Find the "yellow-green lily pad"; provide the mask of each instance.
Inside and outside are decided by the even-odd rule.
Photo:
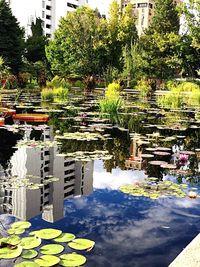
[[[61,260],[59,264],[59,265],[69,267],[73,267],[80,266],[86,263],[86,258],[84,256],[74,253],[70,254],[65,254],[61,256],[60,255]]]
[[[20,221],[13,223],[11,226],[11,228],[15,228],[26,229],[30,228],[31,224],[30,222],[26,221]]]
[[[55,265],[59,263],[60,262],[60,258],[56,257],[57,256],[48,255],[45,255],[41,256],[38,260],[37,258],[34,262],[38,264],[39,266],[44,267],[50,267]]]
[[[3,248],[0,249],[0,259],[11,259],[16,258],[20,256],[22,252],[22,248],[23,247],[19,246],[15,249],[11,249],[7,247]]]
[[[10,234],[13,235],[11,234],[18,235],[23,234],[25,231],[25,229],[23,228],[11,228],[7,231],[9,235]]]
[[[43,229],[38,231],[35,231],[35,236],[39,237],[39,238],[48,240],[53,239],[61,235],[62,233],[62,231],[56,229],[48,228],[47,229]]]
[[[21,255],[22,258],[25,259],[32,259],[36,257],[37,257],[38,253],[36,250],[29,249],[31,250],[24,250]]]
[[[36,237],[26,237],[22,239],[20,244],[23,248],[24,249],[32,249],[37,247],[40,246],[41,242],[41,239]]]
[[[69,242],[75,239],[75,235],[70,233],[64,233],[62,234],[58,237],[55,239],[54,240],[54,241],[62,243],[65,242]]]
[[[6,244],[13,245],[14,246],[19,244],[21,240],[19,236],[12,235],[14,236],[11,236],[3,238],[0,239],[0,243],[5,243]]]
[[[13,266],[16,267],[40,267],[40,265],[36,264],[38,263],[28,261],[24,261],[24,262],[19,263]]]
[[[40,251],[42,254],[49,255],[55,255],[60,253],[63,252],[64,248],[62,245],[56,244],[47,244],[49,245],[45,245],[41,247]]]
[[[71,248],[78,250],[85,250],[92,249],[94,247],[95,243],[94,241],[88,239],[84,239],[78,238],[80,239],[74,239],[72,242],[68,243],[68,246]]]

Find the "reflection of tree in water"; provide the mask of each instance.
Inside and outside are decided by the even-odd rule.
[[[104,141],[100,140],[96,141],[90,141],[72,140],[63,140],[59,149],[60,153],[71,153],[79,151],[89,151],[91,152],[97,150],[103,150],[104,145]]]
[[[112,130],[108,132],[111,136],[112,139],[110,139],[106,140],[105,145],[105,149],[109,151],[109,155],[110,154],[114,157],[110,160],[108,160],[104,162],[104,166],[107,171],[110,172],[111,172],[113,168],[119,167],[121,170],[125,170],[125,162],[128,156],[129,156],[130,144],[130,137],[127,131],[121,131],[117,128],[113,128]]]
[[[13,148],[16,144],[18,140],[22,138],[23,137],[19,134],[14,133],[5,129],[1,129],[0,132],[0,138],[1,142],[0,147],[0,164],[3,168],[5,171],[9,166],[9,161],[12,156],[16,150],[16,148]]]

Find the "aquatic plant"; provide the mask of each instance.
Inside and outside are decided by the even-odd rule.
[[[179,185],[170,181],[157,182],[158,179],[151,179],[150,177],[148,182],[138,183],[137,184],[121,186],[119,190],[126,194],[128,194],[134,196],[142,196],[147,197],[153,199],[158,199],[159,197],[166,196],[184,197],[188,195],[181,189],[187,185],[183,184],[185,185]]]
[[[143,78],[144,79],[142,79],[137,82],[136,89],[138,89],[140,93],[141,96],[144,97],[148,95],[150,93],[151,89],[152,89],[150,84],[149,81]]]
[[[55,229],[48,228],[46,229],[42,229],[30,232],[28,237],[21,238],[17,235],[13,235],[0,239],[0,259],[15,259],[15,261],[20,261],[20,263],[16,263],[13,267],[24,267],[31,266],[29,267],[50,266],[48,267],[55,266],[57,263],[61,266],[68,266],[75,267],[80,266],[86,263],[86,257],[82,255],[76,253],[60,254],[65,250],[64,243],[67,243],[68,247],[72,249],[84,251],[90,251],[95,247],[95,242],[91,240],[87,239],[79,238],[75,239],[75,235],[68,233],[62,233],[62,231]],[[24,231],[31,227],[31,223],[24,221],[11,224],[10,229],[20,229]],[[62,245],[54,243],[42,245],[42,240],[52,240],[52,238],[54,242],[60,242],[64,244]],[[22,261],[24,258],[29,260],[34,259],[34,261]],[[39,251],[33,250],[33,248],[39,248]]]
[[[43,100],[53,101],[54,97],[53,90],[48,88],[43,88],[41,92],[42,101]]]
[[[52,101],[56,98],[63,100],[65,100],[68,96],[69,90],[67,88],[61,87],[56,87],[52,89],[46,88],[42,89],[41,96],[43,101],[44,100]]]

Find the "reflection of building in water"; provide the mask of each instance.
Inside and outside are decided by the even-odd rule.
[[[63,217],[64,200],[70,197],[90,194],[93,189],[93,163],[92,161],[85,164],[68,159],[63,156],[56,156],[57,152],[57,147],[20,147],[14,154],[11,159],[12,168],[11,171],[11,175],[23,178],[27,175],[31,175],[40,177],[33,179],[35,183],[43,184],[49,175],[59,178],[59,181],[54,183],[46,184],[41,189],[35,190],[31,190],[24,188],[6,190],[2,188],[0,204],[2,212],[11,214],[24,220],[28,220],[37,215],[42,214],[43,219],[52,222],[59,220]]]

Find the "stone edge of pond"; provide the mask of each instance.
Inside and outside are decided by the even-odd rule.
[[[175,259],[168,267],[181,267],[185,266],[190,267],[196,267],[200,266],[200,234],[198,234],[189,244]]]

